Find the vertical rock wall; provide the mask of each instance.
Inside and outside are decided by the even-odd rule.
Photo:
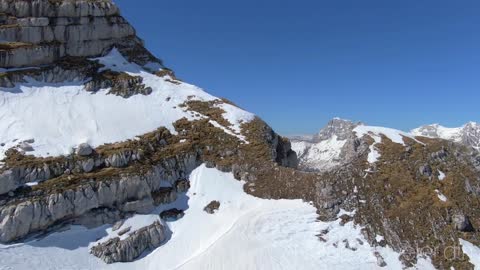
[[[92,57],[101,55],[109,50],[114,46],[125,48],[143,47],[141,40],[137,38],[135,30],[124,18],[120,16],[118,8],[109,0],[66,0],[62,1],[56,0],[0,0],[0,68],[14,68],[50,64],[65,56],[82,57]]]

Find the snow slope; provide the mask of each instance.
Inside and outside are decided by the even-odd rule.
[[[291,137],[292,143],[292,149],[296,152],[300,162],[301,167],[309,169],[313,169],[322,171],[333,167],[342,163],[342,151],[349,138],[349,134],[354,133],[357,138],[361,138],[366,135],[374,139],[374,143],[370,147],[370,152],[368,156],[368,163],[376,163],[380,157],[380,153],[377,150],[376,145],[382,142],[382,135],[397,143],[404,145],[404,137],[410,138],[420,143],[412,134],[398,130],[384,127],[368,126],[361,123],[355,123],[344,119],[334,118],[327,126],[321,130],[319,134],[310,141],[297,137]]]
[[[437,124],[428,125],[417,128],[410,132],[416,136],[424,136],[434,138],[439,138],[452,141],[470,146],[480,151],[480,124],[475,122],[470,122],[460,127],[452,128],[445,127],[441,125]]]
[[[347,140],[339,140],[337,136],[333,135],[331,138],[317,142],[297,141],[293,140],[291,144],[292,145],[292,149],[296,152],[303,167],[313,168],[319,170],[324,170],[332,167],[336,165],[340,164],[340,157],[341,151]]]
[[[349,138],[351,137],[353,128],[360,123],[355,123],[349,120],[342,119],[337,117],[330,120],[316,135],[290,136],[292,144],[292,149],[296,152],[299,159],[299,163],[301,168],[309,170],[326,171],[342,163],[342,151]]]
[[[476,246],[473,244],[465,240],[461,239],[459,239],[459,241],[462,247],[462,251],[470,258],[470,263],[474,264],[474,269],[476,270],[480,270],[480,247]]]
[[[114,95],[108,95],[108,88],[94,94],[87,92],[83,89],[83,82],[60,84],[50,84],[40,83],[32,80],[17,86],[13,89],[0,89],[0,159],[2,159],[6,150],[17,145],[23,141],[34,139],[32,154],[36,156],[56,156],[70,153],[74,147],[86,142],[94,146],[131,139],[164,126],[174,132],[172,123],[184,117],[191,120],[198,118],[191,113],[177,106],[190,99],[208,101],[217,99],[197,87],[186,83],[174,84],[144,70],[136,64],[130,63],[114,48],[107,56],[95,59],[111,70],[126,72],[131,75],[143,77],[145,85],[153,89],[152,94],[146,96],[142,95],[135,95],[127,99]],[[232,129],[238,133],[240,129],[240,123],[250,121],[254,115],[228,104],[218,104],[225,112],[224,117],[233,124]],[[243,138],[229,130],[223,129],[227,132]],[[217,126],[223,127],[217,123],[212,123]]]
[[[266,269],[374,269],[378,268],[374,252],[379,252],[387,264],[389,269],[402,269],[401,264],[398,258],[399,254],[388,248],[369,246],[361,233],[361,227],[355,226],[350,222],[341,227],[340,220],[329,222],[318,222],[314,206],[299,200],[268,200],[256,198],[243,192],[243,183],[234,179],[232,174],[200,166],[190,176],[191,188],[185,196],[181,197],[170,206],[186,209],[185,216],[177,221],[166,222],[171,232],[171,237],[164,245],[135,262],[107,265],[89,253],[89,247],[99,239],[107,236],[111,228],[107,225],[90,230],[77,226],[62,232],[57,232],[40,239],[7,246],[0,246],[0,270],[47,269],[140,269],[144,270],[153,269]],[[213,200],[221,201],[220,209],[212,216],[203,211],[204,206]],[[419,259],[419,269],[432,269],[428,260]],[[329,233],[323,236],[324,241],[320,241],[316,235],[327,228]],[[144,222],[147,218],[140,216],[138,222]],[[164,206],[156,210],[155,214],[168,207]],[[343,211],[342,214],[354,214]],[[128,221],[129,226],[136,226]]]
[[[459,140],[460,134],[463,128],[463,127],[450,128],[442,126],[438,124],[434,124],[430,125],[417,128],[412,130],[411,133],[416,135],[417,136],[425,136],[430,137],[441,138],[449,140]]]
[[[405,137],[409,138],[421,143],[414,138],[414,135],[398,130],[389,128],[363,125],[359,125],[353,130],[358,138],[361,138],[366,135],[371,137],[375,141],[370,147],[370,151],[368,157],[368,162],[373,163],[377,162],[381,155],[377,150],[375,145],[382,142],[382,135],[389,139],[393,142],[398,144],[405,145],[404,138]]]

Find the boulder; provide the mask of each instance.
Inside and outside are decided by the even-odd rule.
[[[420,165],[419,171],[422,176],[431,177],[433,173],[433,171],[430,165],[426,164],[421,166]]]
[[[121,236],[122,236],[127,233],[130,232],[131,228],[131,226],[128,227],[123,229],[118,232],[118,235]]]
[[[80,156],[88,156],[92,154],[93,153],[93,149],[92,148],[89,144],[85,143],[83,143],[79,145],[76,150],[76,154]]]
[[[160,213],[160,217],[164,220],[176,220],[181,218],[184,216],[184,212],[185,211],[175,208],[167,210],[166,210]]]
[[[466,215],[462,214],[455,214],[454,216],[453,214],[452,221],[454,226],[458,231],[465,232],[472,232],[475,230],[474,229],[469,219]]]
[[[218,210],[220,206],[220,203],[221,202],[213,200],[215,201],[211,201],[206,207],[205,205],[204,211],[208,213],[209,214],[213,214]]]
[[[129,235],[126,239],[122,240],[118,237],[109,240],[92,247],[91,254],[103,260],[109,264],[117,262],[130,262],[134,260],[147,250],[151,250],[160,246],[167,238],[167,232],[165,226],[160,223],[160,221],[157,221],[150,225],[129,233]]]
[[[93,170],[95,166],[95,161],[93,159],[89,159],[84,161],[81,163],[82,168],[84,172],[88,173],[92,171],[93,171]]]
[[[0,174],[0,195],[7,193],[12,190],[16,189],[18,187],[18,183],[13,171],[11,170],[7,170],[1,173]]]

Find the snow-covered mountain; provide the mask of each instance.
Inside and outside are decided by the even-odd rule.
[[[299,165],[303,170],[318,171],[327,171],[349,161],[348,156],[349,148],[352,144],[359,127],[364,126],[361,122],[355,122],[338,118],[334,118],[328,122],[326,126],[319,131],[319,133],[313,135],[291,136],[289,137],[292,143],[292,148],[297,154],[299,161]],[[386,130],[389,130],[407,137],[421,136],[425,137],[442,139],[462,144],[480,150],[480,124],[473,122],[469,122],[461,127],[455,128],[450,128],[444,127],[438,124],[426,125],[412,130],[409,133],[392,129],[379,127],[377,130],[383,130],[384,133],[392,133]]]
[[[463,144],[474,148],[480,151],[480,124],[475,122],[470,122],[460,127],[454,128],[450,128],[442,126],[438,124],[434,124],[422,126],[411,131],[415,136],[424,136],[434,138],[439,138],[449,140]]]
[[[145,48],[142,41],[111,0],[0,0],[0,269],[261,269],[469,269],[480,266],[480,154],[440,139],[429,139],[393,129],[369,126],[335,118],[316,135],[291,138],[292,142],[278,134],[257,116],[181,80]],[[474,146],[478,125],[472,125],[463,132],[461,141]],[[454,257],[445,258],[445,252],[454,249]]]
[[[317,134],[308,136],[299,136],[289,137],[292,143],[292,148],[297,154],[300,167],[307,170],[322,171],[328,170],[340,164],[345,161],[345,155],[342,156],[342,152],[349,138],[352,138],[353,134],[353,129],[362,123],[355,123],[351,121],[338,118],[334,118],[323,128]]]

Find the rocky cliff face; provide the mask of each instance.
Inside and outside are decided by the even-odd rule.
[[[118,8],[109,0],[81,0],[63,1],[41,0],[1,0],[0,5],[0,67],[8,69],[3,72],[0,86],[11,87],[27,74],[33,73],[37,77],[42,77],[45,82],[81,81],[91,75],[88,68],[77,70],[71,68],[85,65],[77,65],[70,60],[73,58],[91,58],[103,55],[109,52],[113,47],[117,48],[132,61],[141,65],[161,66],[159,61],[144,49],[142,41],[137,37],[134,29],[124,18],[120,16]],[[57,62],[68,59],[67,64],[70,68],[65,67]],[[23,72],[19,74],[13,68],[24,68]]]

